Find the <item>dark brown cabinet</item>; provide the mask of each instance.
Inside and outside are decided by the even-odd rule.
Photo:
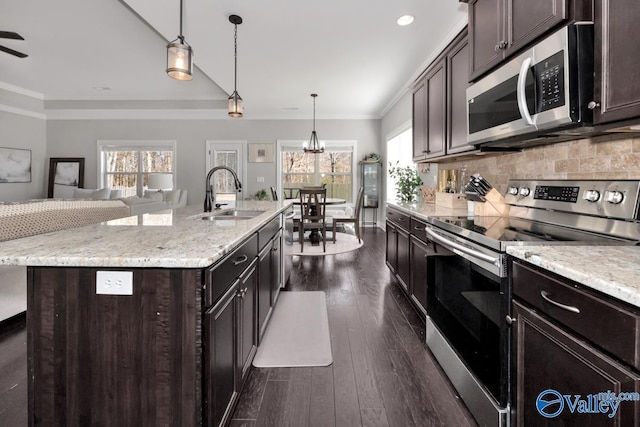
[[[410,289],[409,289],[411,269],[410,257],[409,234],[404,228],[397,227],[397,267],[396,271],[401,283],[405,290],[410,293]]]
[[[386,263],[399,280],[403,288],[407,291],[410,281],[409,235],[409,216],[394,208],[387,207],[386,214],[387,245],[386,248]]]
[[[471,50],[471,72],[468,80],[473,81],[502,63],[507,58],[520,51],[535,40],[540,38],[562,24],[577,20],[590,20],[592,16],[592,0],[469,0],[469,35]]]
[[[259,255],[259,271],[258,292],[257,307],[258,329],[258,342],[259,344],[265,331],[270,316],[275,305],[278,293],[281,286],[282,269],[281,262],[282,252],[281,248],[282,240],[282,235],[280,230],[262,249]]]
[[[595,2],[594,30],[595,50],[595,71],[594,98],[598,105],[594,110],[594,122],[600,124],[640,117],[640,79],[638,79],[638,70],[640,66],[640,57],[637,52],[637,48],[640,44],[640,33],[637,28],[640,17],[640,4],[635,0],[602,0]]]
[[[468,85],[469,57],[466,29],[453,41],[416,82],[412,87],[413,99],[413,160],[417,162],[437,158],[447,155],[471,150],[473,147],[467,144],[466,89]]]
[[[610,391],[616,393],[640,392],[640,377],[636,370],[639,364],[637,351],[640,322],[640,311],[609,298],[584,289],[568,280],[518,261],[513,263],[513,289],[514,299],[511,319],[507,319],[513,330],[512,358],[513,362],[512,400],[515,408],[512,414],[512,425],[525,426],[549,425],[550,420],[556,425],[576,426],[637,425],[636,414],[640,413],[640,401],[622,401],[614,416],[608,417],[610,413],[580,413],[572,410],[564,395],[574,403],[577,395],[586,400],[589,396]],[[539,396],[546,401],[560,399],[563,403],[552,404],[541,411],[549,415],[558,414],[548,419],[539,413],[536,404]]]
[[[386,263],[392,273],[395,273],[397,269],[397,227],[387,220],[386,223]]]
[[[412,235],[410,239],[411,267],[411,277],[410,286],[411,292],[410,296],[416,306],[423,316],[426,316],[427,284],[427,278],[428,270],[427,257],[430,253],[428,245]]]
[[[236,327],[238,347],[237,353],[238,357],[237,364],[237,380],[236,390],[239,394],[249,372],[250,367],[257,348],[257,339],[256,304],[258,282],[257,265],[257,261],[254,262],[243,275],[240,279],[237,300],[238,309],[237,322],[238,327]]]
[[[236,385],[236,369],[234,339],[235,341],[235,320],[237,316],[237,306],[236,302],[240,282],[236,282],[228,291],[218,303],[204,314],[204,400],[203,404],[204,410],[205,425],[212,426],[219,426],[226,415],[231,412],[237,396]]]

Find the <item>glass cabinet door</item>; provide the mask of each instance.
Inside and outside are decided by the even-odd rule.
[[[364,193],[363,208],[378,208],[379,202],[379,186],[378,182],[380,170],[380,163],[362,163],[362,168]]]

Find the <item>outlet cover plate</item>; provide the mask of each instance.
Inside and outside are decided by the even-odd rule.
[[[115,295],[133,295],[133,271],[96,271],[96,294]]]

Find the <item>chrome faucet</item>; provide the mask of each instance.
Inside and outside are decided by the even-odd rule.
[[[239,180],[235,171],[229,167],[225,166],[216,166],[209,171],[206,178],[205,186],[206,190],[206,194],[204,204],[204,212],[211,212],[214,203],[213,190],[210,180],[214,173],[218,170],[223,169],[229,171],[233,176],[236,190],[241,192],[242,186],[240,180]]]

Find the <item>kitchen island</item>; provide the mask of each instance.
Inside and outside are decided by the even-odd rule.
[[[116,220],[84,227],[4,242],[0,244],[0,265],[26,265],[28,278],[27,327],[28,334],[29,425],[172,425],[181,426],[218,425],[228,416],[248,371],[257,344],[258,250],[279,237],[280,214],[290,203],[284,202],[239,202],[235,209],[264,211],[252,219],[203,220],[201,209],[195,206]]]

